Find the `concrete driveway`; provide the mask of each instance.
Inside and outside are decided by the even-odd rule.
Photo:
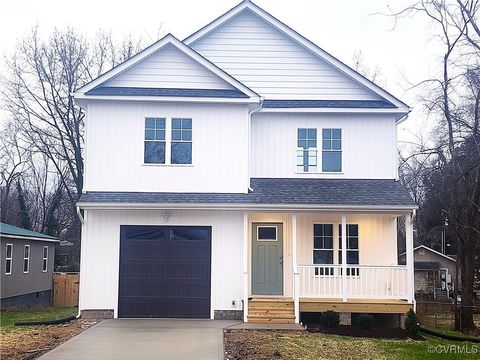
[[[177,359],[223,359],[223,329],[239,323],[239,321],[199,320],[140,319],[117,319],[103,321],[42,356],[41,360],[118,359],[135,359],[139,360],[146,359],[160,359],[164,360]]]

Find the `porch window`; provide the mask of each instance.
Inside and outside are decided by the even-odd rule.
[[[346,236],[347,244],[347,264],[359,264],[359,243],[358,228],[358,224],[347,224],[347,232]],[[339,260],[339,264],[342,264],[342,227],[340,223],[339,225]],[[359,276],[359,268],[347,268],[347,276]]]
[[[333,256],[334,252],[333,245],[333,224],[314,224],[313,234],[314,236],[313,263],[316,264],[333,264]],[[322,267],[318,268],[315,268],[315,275],[333,275],[333,268],[327,268]]]
[[[171,148],[171,164],[192,164],[192,119],[172,118]]]
[[[342,129],[322,129],[322,172],[342,172]]]
[[[297,172],[317,172],[317,129],[310,129],[302,128],[297,130]]]
[[[165,137],[165,118],[145,118],[144,151],[144,163],[165,164],[165,148],[166,144]]]

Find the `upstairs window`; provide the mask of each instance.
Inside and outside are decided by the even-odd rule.
[[[48,266],[48,246],[44,246],[43,249],[42,269],[43,272],[47,272]]]
[[[172,118],[171,143],[171,164],[192,164],[192,119],[188,118]]]
[[[25,245],[24,247],[24,251],[23,268],[23,273],[28,273],[29,271],[30,250],[30,245]]]
[[[5,266],[5,274],[8,275],[12,273],[12,266],[13,248],[13,244],[6,244],[6,249],[5,253],[6,257]]]
[[[144,156],[144,163],[165,164],[165,149],[166,145],[165,136],[165,118],[146,118],[145,121]]]
[[[302,128],[297,130],[297,172],[317,172],[317,129],[310,129]]]
[[[342,129],[322,129],[322,172],[342,172]]]

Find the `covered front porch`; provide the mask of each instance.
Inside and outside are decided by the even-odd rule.
[[[377,313],[404,314],[414,305],[413,268],[413,246],[412,211],[403,209],[379,210],[373,208],[354,211],[314,211],[302,210],[279,212],[248,211],[244,215],[244,300],[244,322],[300,323],[300,312],[321,312],[332,310],[342,313]],[[397,250],[397,223],[405,223],[406,265],[399,265]]]

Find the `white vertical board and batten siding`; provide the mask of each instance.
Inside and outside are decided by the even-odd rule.
[[[247,168],[248,150],[246,141],[248,128],[248,105],[174,103],[91,101],[89,105],[87,142],[88,146],[86,165],[86,191],[172,192],[210,192],[243,193],[248,191],[248,179]],[[144,141],[145,117],[166,117],[168,122],[173,117],[192,118],[193,133],[192,138],[192,165],[144,165]]]
[[[317,99],[340,100],[379,100],[380,96],[367,89],[302,46],[249,11],[244,11],[189,46],[253,90],[268,99]]]
[[[103,84],[101,86],[119,87],[169,88],[196,89],[233,89],[235,88],[202,66],[178,49],[171,45],[167,45],[144,60],[121,73]]]
[[[325,178],[392,179],[396,178],[396,144],[392,140],[395,135],[395,118],[391,115],[341,114],[319,114],[257,113],[252,116],[251,163],[251,176],[265,178]],[[319,173],[296,173],[297,128],[317,128],[317,147],[318,153],[317,157]],[[342,128],[342,173],[321,173],[321,137],[323,128]]]
[[[127,225],[212,226],[211,283],[211,317],[214,310],[241,310],[243,295],[242,289],[243,279],[243,211],[168,211],[170,216],[167,222],[164,217],[165,210],[86,210],[85,223],[82,227],[81,272],[79,310],[94,309],[113,309],[117,317],[118,303],[120,232],[120,225]],[[232,307],[232,299],[237,304]]]

